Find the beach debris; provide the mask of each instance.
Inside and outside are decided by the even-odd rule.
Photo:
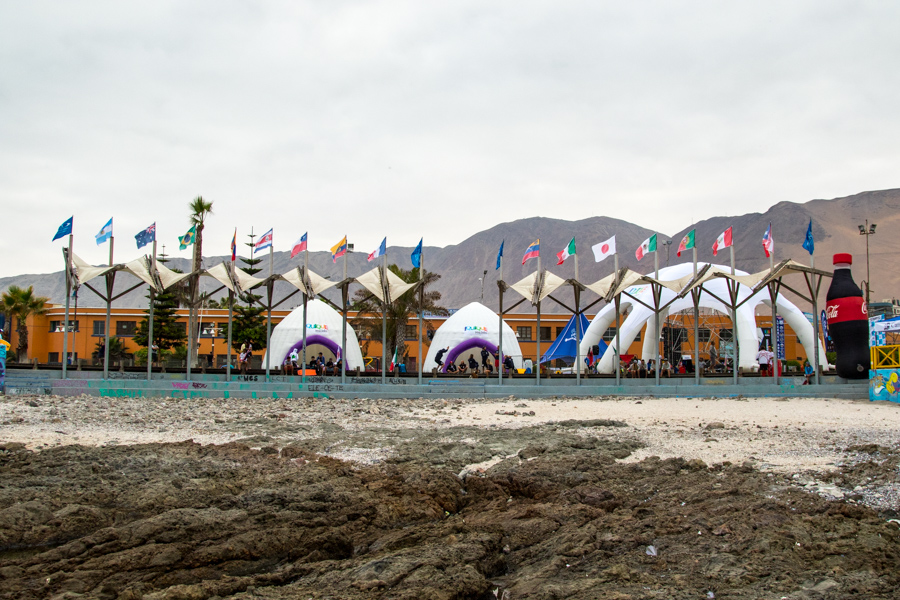
[[[658,555],[658,551],[656,547],[652,545],[648,545],[645,551],[645,553],[649,556],[655,557]]]

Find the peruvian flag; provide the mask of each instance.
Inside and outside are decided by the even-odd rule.
[[[616,254],[616,240],[614,236],[607,240],[591,247],[595,257],[595,262],[599,262],[612,255]]]
[[[657,234],[655,234],[649,238],[642,243],[640,247],[636,250],[635,255],[638,261],[642,260],[643,257],[652,252],[657,252]]]
[[[765,254],[767,258],[771,256],[774,252],[774,240],[771,229],[772,229],[771,222],[766,231],[762,240],[762,244]]]
[[[566,247],[561,252],[557,253],[558,261],[557,265],[561,265],[568,258],[575,255],[576,253],[575,238],[573,237]]]
[[[712,248],[714,256],[716,256],[719,250],[732,246],[732,227],[730,227],[722,233],[717,239]]]

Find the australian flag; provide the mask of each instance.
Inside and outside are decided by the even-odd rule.
[[[154,222],[153,224],[144,230],[140,231],[135,237],[138,250],[150,243],[155,241],[156,225]]]

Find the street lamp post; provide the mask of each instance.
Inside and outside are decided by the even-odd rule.
[[[873,223],[870,225],[867,219],[864,225],[858,225],[860,234],[866,237],[866,271],[867,271],[865,283],[866,291],[866,305],[868,310],[870,302],[870,281],[869,258],[869,236],[874,235],[876,231],[877,224]]]
[[[670,247],[673,242],[671,241],[673,240],[668,240],[661,243],[666,246],[666,265],[668,268],[669,264],[670,252]]]
[[[479,279],[481,282],[481,302],[483,305],[484,299],[484,287],[486,276],[488,271],[484,269],[483,274],[483,276]]]

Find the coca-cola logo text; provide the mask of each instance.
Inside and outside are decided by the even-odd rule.
[[[827,307],[826,314],[827,319],[831,320],[836,318],[838,314],[838,305],[832,305]]]

